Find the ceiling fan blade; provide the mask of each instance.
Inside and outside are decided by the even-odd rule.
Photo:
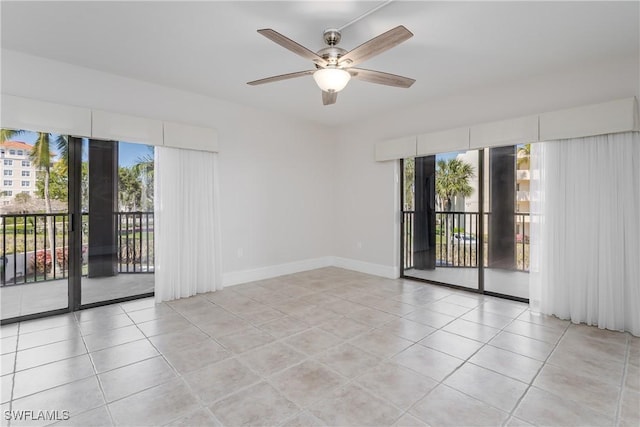
[[[276,43],[306,59],[310,60],[319,65],[324,66],[328,65],[328,62],[323,58],[307,48],[279,33],[272,29],[261,29],[257,32]]]
[[[405,27],[400,25],[366,42],[347,53],[340,58],[339,64],[345,66],[354,66],[383,52],[405,41],[414,35]]]
[[[270,77],[249,82],[247,84],[253,86],[268,83],[284,80],[300,77],[312,74],[317,70],[306,70],[308,71],[303,71],[285,74]]]
[[[335,104],[337,100],[337,96],[338,92],[331,92],[323,91],[322,93],[322,97],[323,105],[328,105]]]
[[[357,68],[348,68],[347,71],[355,78],[367,82],[403,88],[409,88],[415,81],[415,79],[405,77],[393,74],[376,71]]]

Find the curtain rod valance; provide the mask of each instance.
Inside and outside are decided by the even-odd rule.
[[[1,94],[1,102],[0,127],[52,133],[100,139],[116,140],[153,145],[213,152],[218,152],[219,148],[217,131],[214,129],[111,112],[83,107],[71,106],[5,94]]]
[[[376,143],[376,161],[396,160],[402,158],[414,157],[408,153],[415,152],[417,156],[431,155],[449,151],[455,151],[488,147],[520,144],[525,143],[617,133],[640,130],[640,119],[637,99],[633,97],[603,103],[578,107],[535,115],[504,120],[460,128],[428,133]],[[409,141],[414,141],[415,146],[409,146]]]

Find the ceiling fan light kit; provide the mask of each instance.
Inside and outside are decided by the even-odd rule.
[[[356,65],[400,44],[413,36],[411,32],[403,26],[398,26],[366,42],[349,52],[337,46],[341,39],[341,32],[336,29],[329,29],[324,31],[323,38],[327,46],[316,53],[279,33],[271,29],[262,29],[258,31],[261,35],[304,58],[313,62],[315,69],[279,75],[249,82],[248,85],[257,85],[304,76],[312,74],[315,81],[322,91],[322,99],[324,105],[334,104],[337,99],[337,93],[345,88],[352,77],[367,82],[402,88],[408,88],[416,81],[413,79],[384,72],[355,68]]]
[[[318,70],[313,73],[313,78],[321,90],[329,92],[338,92],[345,88],[352,76],[345,70],[337,68],[324,68]]]

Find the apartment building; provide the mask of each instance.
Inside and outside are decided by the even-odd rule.
[[[0,205],[5,206],[11,203],[17,194],[25,193],[35,197],[36,191],[36,169],[30,159],[30,154],[33,146],[23,142],[17,141],[6,141],[0,145],[0,174],[2,181],[0,188]]]

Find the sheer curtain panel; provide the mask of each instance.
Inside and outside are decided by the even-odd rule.
[[[533,310],[601,328],[629,332],[640,337],[640,132],[630,132],[556,141],[532,145],[531,215],[531,256],[530,301]]]
[[[222,289],[220,266],[219,196],[216,153],[163,147],[155,147],[155,295],[156,303]]]

